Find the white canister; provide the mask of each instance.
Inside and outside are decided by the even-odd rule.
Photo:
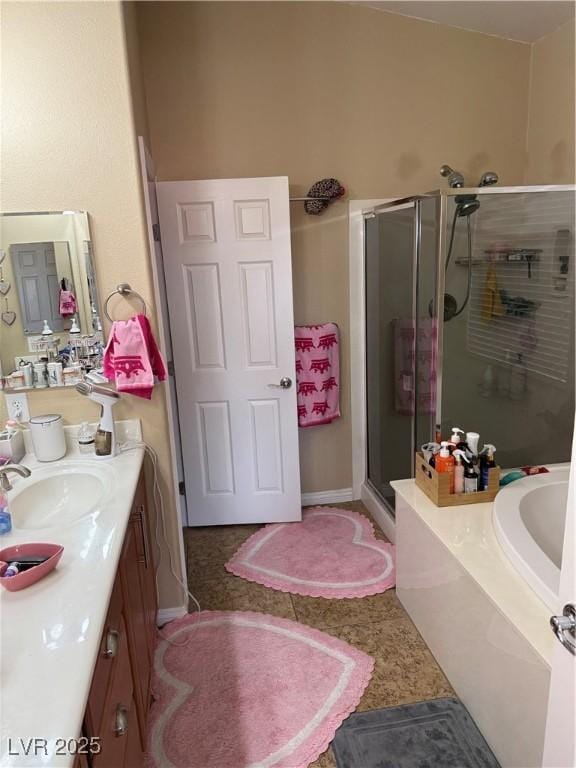
[[[45,388],[48,386],[47,377],[47,368],[45,363],[41,362],[42,363],[34,363],[34,388]]]
[[[16,371],[9,375],[9,383],[11,388],[16,389],[23,388],[25,385],[25,379],[23,371]]]
[[[31,361],[20,367],[24,375],[25,385],[27,387],[33,387],[34,378],[33,367]]]
[[[49,362],[47,368],[48,366],[48,373],[49,385],[50,387],[59,386],[63,386],[64,382],[63,375],[63,368],[62,363],[58,362]]]
[[[66,444],[64,432],[62,416],[55,414],[49,414],[31,418],[29,423],[34,453],[37,459],[42,462],[48,462],[57,460],[63,457],[66,453]]]

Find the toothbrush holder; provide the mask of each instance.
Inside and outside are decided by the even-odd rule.
[[[17,463],[22,459],[25,454],[25,447],[23,433],[21,430],[11,433],[6,432],[0,435],[0,459],[8,459],[10,463]]]

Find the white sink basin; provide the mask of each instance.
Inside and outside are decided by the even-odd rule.
[[[94,462],[84,461],[62,461],[50,466],[33,469],[31,476],[24,480],[11,475],[14,487],[8,496],[13,527],[17,529],[42,529],[65,526],[101,510],[102,503],[113,489],[114,474],[110,468]]]

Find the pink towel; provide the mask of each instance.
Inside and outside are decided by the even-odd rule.
[[[327,424],[340,416],[339,401],[339,339],[338,327],[334,322],[321,325],[307,326],[296,326],[295,332],[298,420],[299,427],[306,427]]]
[[[166,377],[166,366],[154,339],[147,316],[137,315],[128,320],[113,322],[109,339],[104,354],[104,373],[110,381],[115,381],[118,391],[126,392],[139,397],[150,399],[154,383],[154,375],[162,382]]]
[[[395,391],[395,408],[398,413],[409,415],[413,413],[414,407],[415,389],[413,377],[413,367],[415,352],[415,341],[414,324],[412,320],[395,320],[394,325]],[[423,413],[435,413],[436,405],[436,376],[435,355],[436,323],[433,318],[420,319],[418,325],[418,357],[416,369],[418,373],[417,404],[417,411]]]
[[[77,311],[77,303],[74,294],[68,290],[61,289],[59,295],[59,313],[64,318],[72,317]]]

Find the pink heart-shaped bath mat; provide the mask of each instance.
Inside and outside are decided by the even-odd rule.
[[[370,656],[331,636],[293,621],[251,612],[203,611],[172,622],[164,629],[155,654],[153,689],[157,697],[151,711],[146,768],[305,768],[326,750],[340,724],[356,708],[371,677],[374,663]]]
[[[394,546],[376,539],[370,521],[362,515],[349,510],[330,507],[313,507],[304,511],[302,522],[267,525],[247,540],[225,566],[228,571],[243,578],[277,590],[307,596],[337,599],[362,597],[381,593],[395,585]]]

